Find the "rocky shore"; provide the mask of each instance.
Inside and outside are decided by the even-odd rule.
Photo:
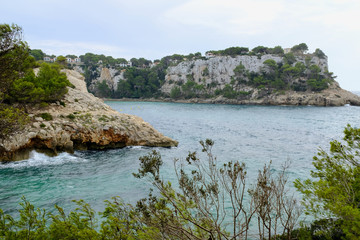
[[[126,101],[141,101],[164,102],[193,103],[222,104],[256,105],[282,105],[301,106],[305,105],[318,106],[343,106],[347,104],[355,106],[360,106],[360,96],[339,87],[338,82],[333,82],[329,88],[320,92],[313,92],[309,91],[303,92],[287,91],[271,93],[263,92],[257,90],[249,99],[229,99],[222,96],[214,98],[202,98],[180,99],[163,98],[137,99],[107,99],[105,100]]]
[[[64,100],[42,108],[36,108],[32,106],[27,106],[27,111],[31,120],[29,124],[21,132],[17,132],[5,139],[0,140],[0,160],[14,160],[25,159],[29,157],[29,152],[34,149],[51,154],[56,154],[60,151],[72,152],[75,150],[98,149],[117,148],[128,146],[174,147],[178,145],[177,141],[163,135],[153,128],[150,124],[135,116],[126,114],[121,114],[107,106],[102,100],[95,97],[87,91],[84,79],[79,72],[65,69],[68,79],[76,88],[69,88]]]

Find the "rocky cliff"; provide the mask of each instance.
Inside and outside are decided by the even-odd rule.
[[[49,153],[55,154],[59,151],[73,152],[75,150],[116,148],[135,145],[144,146],[153,146],[168,147],[177,146],[177,142],[163,135],[156,130],[148,123],[133,115],[121,114],[112,109],[101,100],[88,93],[83,77],[77,71],[65,70],[68,78],[75,88],[69,88],[67,94],[62,102],[55,103],[41,109],[28,106],[27,110],[32,121],[27,125],[23,131],[15,133],[7,138],[0,140],[0,160],[14,160],[27,158],[30,150],[35,149]]]
[[[117,69],[100,66],[97,70],[100,72],[100,76],[97,78],[92,80],[92,82],[89,88],[91,91],[97,93],[98,89],[97,88],[99,83],[102,83],[104,80],[110,90],[114,91],[117,89],[117,85],[120,80],[124,80],[124,71],[117,70]]]
[[[320,58],[312,54],[300,55],[295,56],[293,62],[289,64],[284,56],[278,55],[266,54],[259,56],[242,55],[234,56],[216,56],[205,59],[200,59],[189,61],[184,61],[175,66],[168,67],[165,82],[161,88],[162,92],[171,96],[173,90],[177,90],[180,96],[190,87],[192,93],[197,91],[200,94],[190,95],[191,99],[185,101],[196,102],[219,103],[244,104],[294,105],[340,106],[347,104],[360,106],[360,97],[348,91],[341,89],[339,85],[328,71],[327,57]],[[269,60],[273,61],[273,66]],[[221,93],[216,95],[216,92]]]

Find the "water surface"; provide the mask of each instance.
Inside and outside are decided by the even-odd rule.
[[[139,102],[128,102],[112,101],[106,103],[119,112],[138,115],[151,124],[163,134],[179,141],[179,146],[175,148],[156,148],[161,154],[165,163],[161,173],[166,179],[174,180],[172,159],[177,158],[185,158],[189,151],[200,151],[199,141],[210,138],[216,142],[213,151],[220,162],[224,162],[237,160],[245,162],[248,170],[249,178],[254,179],[259,169],[266,163],[272,162],[274,172],[288,159],[292,162],[289,174],[291,179],[309,177],[309,172],[312,167],[312,158],[320,148],[328,149],[329,141],[342,138],[342,131],[348,122],[355,127],[359,127],[360,108],[348,106],[341,107],[283,106],[252,106]],[[37,207],[51,209],[57,204],[68,209],[74,206],[71,200],[76,199],[83,199],[90,203],[97,211],[103,210],[103,201],[114,196],[120,196],[131,203],[145,196],[149,187],[143,180],[136,179],[131,175],[138,169],[138,158],[153,149],[145,147],[130,147],[121,149],[101,151],[78,151],[73,154],[62,153],[55,157],[48,157],[42,154],[33,152],[31,158],[23,161],[0,164],[0,207],[8,213],[13,213],[18,206],[20,199],[23,195]]]

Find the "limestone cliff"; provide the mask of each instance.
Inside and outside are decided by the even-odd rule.
[[[100,67],[96,70],[100,72],[100,76],[97,78],[92,80],[91,84],[89,87],[90,90],[96,94],[98,90],[97,87],[98,84],[103,82],[104,80],[111,91],[116,91],[117,89],[117,85],[120,80],[124,80],[124,72],[122,71],[116,70],[118,69],[103,67],[102,66]]]
[[[161,88],[162,92],[170,96],[172,90],[176,88],[184,90],[184,85],[190,81],[196,86],[191,88],[191,92],[200,91],[197,97],[185,101],[196,102],[219,103],[244,104],[294,105],[340,106],[347,104],[360,106],[360,97],[348,91],[341,89],[339,85],[330,75],[328,71],[327,57],[320,58],[312,54],[302,55],[297,55],[294,63],[288,67],[289,78],[285,79],[281,79],[280,83],[285,84],[291,87],[277,89],[266,86],[256,86],[254,82],[250,83],[248,78],[251,74],[259,76],[260,81],[264,75],[272,70],[264,62],[270,59],[276,62],[278,68],[276,71],[286,64],[284,56],[278,55],[267,54],[259,56],[242,55],[234,56],[217,56],[206,59],[200,59],[188,61],[184,61],[175,66],[168,67],[165,82]],[[314,91],[306,85],[311,77],[311,66],[317,66],[320,75],[324,78],[329,78],[326,89],[319,91]],[[242,93],[230,98],[213,94],[217,91],[223,90],[227,85],[233,92]],[[291,71],[298,71],[293,67],[296,63],[300,63],[304,69],[302,74],[297,73],[295,77],[290,75]],[[236,75],[235,70],[240,64],[243,68],[244,74],[240,77]],[[302,88],[301,91],[297,91],[295,87]],[[274,78],[280,78],[281,77],[275,76]]]
[[[35,149],[55,154],[59,151],[63,151],[72,152],[77,149],[98,149],[115,148],[135,145],[144,146],[153,146],[168,147],[177,146],[177,142],[163,135],[153,128],[150,124],[135,116],[126,114],[121,114],[112,109],[101,100],[88,93],[83,77],[77,71],[65,70],[68,78],[75,88],[69,88],[63,102],[55,103],[41,109],[28,106],[27,110],[32,121],[27,125],[23,131],[15,133],[7,138],[0,140],[0,160],[14,160],[27,158],[30,150]],[[45,117],[51,115],[52,119]]]

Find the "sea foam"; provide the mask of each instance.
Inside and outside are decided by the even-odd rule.
[[[75,156],[75,155],[63,152],[54,157],[48,156],[46,154],[40,153],[36,151],[32,151],[30,154],[30,158],[25,160],[20,161],[8,162],[0,163],[0,169],[11,168],[23,168],[32,167],[56,165],[60,165],[71,162],[85,162],[86,160],[82,158]]]

